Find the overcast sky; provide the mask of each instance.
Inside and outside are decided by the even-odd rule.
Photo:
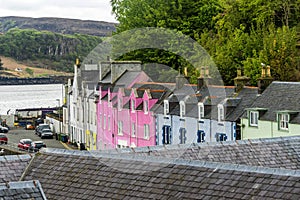
[[[57,17],[78,19],[89,20],[103,21],[110,22],[116,22],[111,12],[110,0],[0,0],[0,16],[13,16],[36,17]]]

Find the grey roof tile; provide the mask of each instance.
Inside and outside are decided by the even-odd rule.
[[[267,109],[265,113],[259,117],[261,120],[276,121],[277,112],[280,111],[288,110],[292,111],[296,111],[296,114],[290,122],[300,124],[300,117],[299,113],[300,109],[300,104],[298,103],[300,100],[300,92],[299,94],[300,82],[283,82],[273,81],[266,89],[256,100],[249,108],[263,108]],[[246,113],[244,113],[243,117],[246,117]]]
[[[266,139],[243,140],[218,143],[206,143],[183,145],[171,145],[151,147],[135,148],[129,148],[123,151],[129,154],[148,156],[152,156],[177,159],[178,158],[186,160],[197,160],[215,162],[239,164],[253,166],[267,167],[271,168],[300,169],[300,161],[299,157],[300,153],[300,136],[293,136],[291,137],[285,137]]]
[[[44,149],[39,156],[35,157],[28,169],[25,180],[30,178],[39,179],[46,195],[50,199],[59,199],[69,197],[70,193],[78,199],[113,198],[119,199],[134,198],[141,198],[174,199],[182,197],[186,199],[200,198],[218,199],[226,197],[234,199],[243,198],[254,198],[269,197],[277,196],[279,198],[284,197],[286,189],[294,187],[289,193],[294,198],[300,198],[299,190],[300,170],[276,169],[261,167],[240,165],[228,163],[220,163],[197,160],[188,160],[147,156],[140,156],[138,152],[134,154],[126,153],[115,154],[67,151],[48,149]],[[218,145],[220,151],[232,146],[230,145]],[[189,148],[197,148],[201,150],[200,146],[196,145]],[[178,151],[174,148],[170,148],[166,151]],[[65,193],[63,188],[67,188],[69,192]],[[240,148],[245,148],[246,144],[242,144]],[[52,174],[48,178],[44,174]],[[51,169],[47,168],[50,165],[54,167]],[[273,142],[264,142],[265,145]],[[268,188],[264,188],[263,185],[268,185]],[[176,147],[180,150],[180,145]],[[206,148],[211,145],[205,145]]]
[[[47,199],[39,182],[40,181],[35,180],[33,181],[11,182],[5,183],[0,183],[0,199],[38,199],[45,200]]]
[[[0,183],[15,181],[18,181],[21,177],[24,171],[29,163],[31,159],[32,158],[28,155],[8,155],[6,156],[0,156],[1,160],[0,158]]]

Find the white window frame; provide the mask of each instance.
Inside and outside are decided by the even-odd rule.
[[[150,128],[149,124],[144,124],[144,139],[147,139],[147,141],[150,137]]]
[[[169,101],[168,100],[164,100],[164,115],[167,116],[165,115],[169,114]]]
[[[123,106],[122,103],[123,105],[123,99],[122,98],[118,98],[118,110],[121,111]]]
[[[180,118],[184,118],[185,114],[186,114],[186,110],[185,103],[184,101],[180,101]]]
[[[118,121],[118,135],[123,136],[123,121]]]
[[[258,125],[259,112],[257,111],[249,111],[249,125],[255,127],[259,126]]]
[[[104,115],[103,118],[103,129],[106,129],[106,115]]]
[[[279,114],[278,115],[279,129],[282,130],[289,130],[289,114],[285,113],[281,113]]]
[[[131,99],[130,103],[131,105],[130,106],[131,112],[135,112],[135,99]]]
[[[203,119],[205,114],[204,111],[204,103],[200,102],[198,104],[198,118],[199,120]]]
[[[149,111],[149,100],[144,100],[143,103],[144,112],[146,115]]]
[[[133,122],[131,127],[132,131],[132,137],[136,137],[136,124],[137,123]]]
[[[218,122],[223,122],[225,119],[225,113],[224,106],[222,104],[218,104]]]

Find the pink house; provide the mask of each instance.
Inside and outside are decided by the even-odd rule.
[[[99,116],[98,127],[98,144],[99,149],[123,148],[126,147],[135,147],[152,146],[156,145],[156,140],[155,117],[153,109],[157,107],[159,102],[163,102],[161,98],[166,91],[158,90],[130,88],[126,88],[120,87],[116,90],[112,92],[110,87],[100,87],[99,91],[100,95],[98,105],[98,112]]]
[[[150,90],[138,90],[133,87],[129,96],[124,94],[124,90],[120,89],[121,93],[120,91],[118,98],[117,111],[116,119],[117,117],[116,130],[117,128],[116,144],[118,148],[127,147],[132,147],[153,146],[156,144],[155,135],[155,118],[153,113],[151,109],[158,100],[156,99],[152,99]]]
[[[113,148],[120,147],[130,146],[131,142],[124,139],[130,137],[131,131],[129,124],[130,122],[130,117],[129,110],[124,107],[125,104],[129,102],[131,89],[124,89],[129,88],[137,82],[142,81],[149,80],[149,78],[144,72],[140,71],[125,71],[116,81],[116,82],[112,84],[109,72],[106,77],[103,77],[103,81],[99,83],[99,92],[97,106],[97,149],[109,149]],[[109,81],[105,81],[107,78]],[[123,93],[127,91],[127,94]]]

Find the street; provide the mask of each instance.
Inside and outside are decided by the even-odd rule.
[[[37,135],[35,134],[35,130],[26,130],[23,128],[13,128],[7,133],[6,134],[8,138],[8,144],[6,145],[0,145],[0,149],[2,146],[10,149],[15,151],[19,151],[18,150],[17,146],[20,139],[30,139],[33,141],[42,141],[46,144],[47,148],[65,148],[65,146],[59,141],[55,139],[55,137],[52,138],[54,139],[42,139]]]

